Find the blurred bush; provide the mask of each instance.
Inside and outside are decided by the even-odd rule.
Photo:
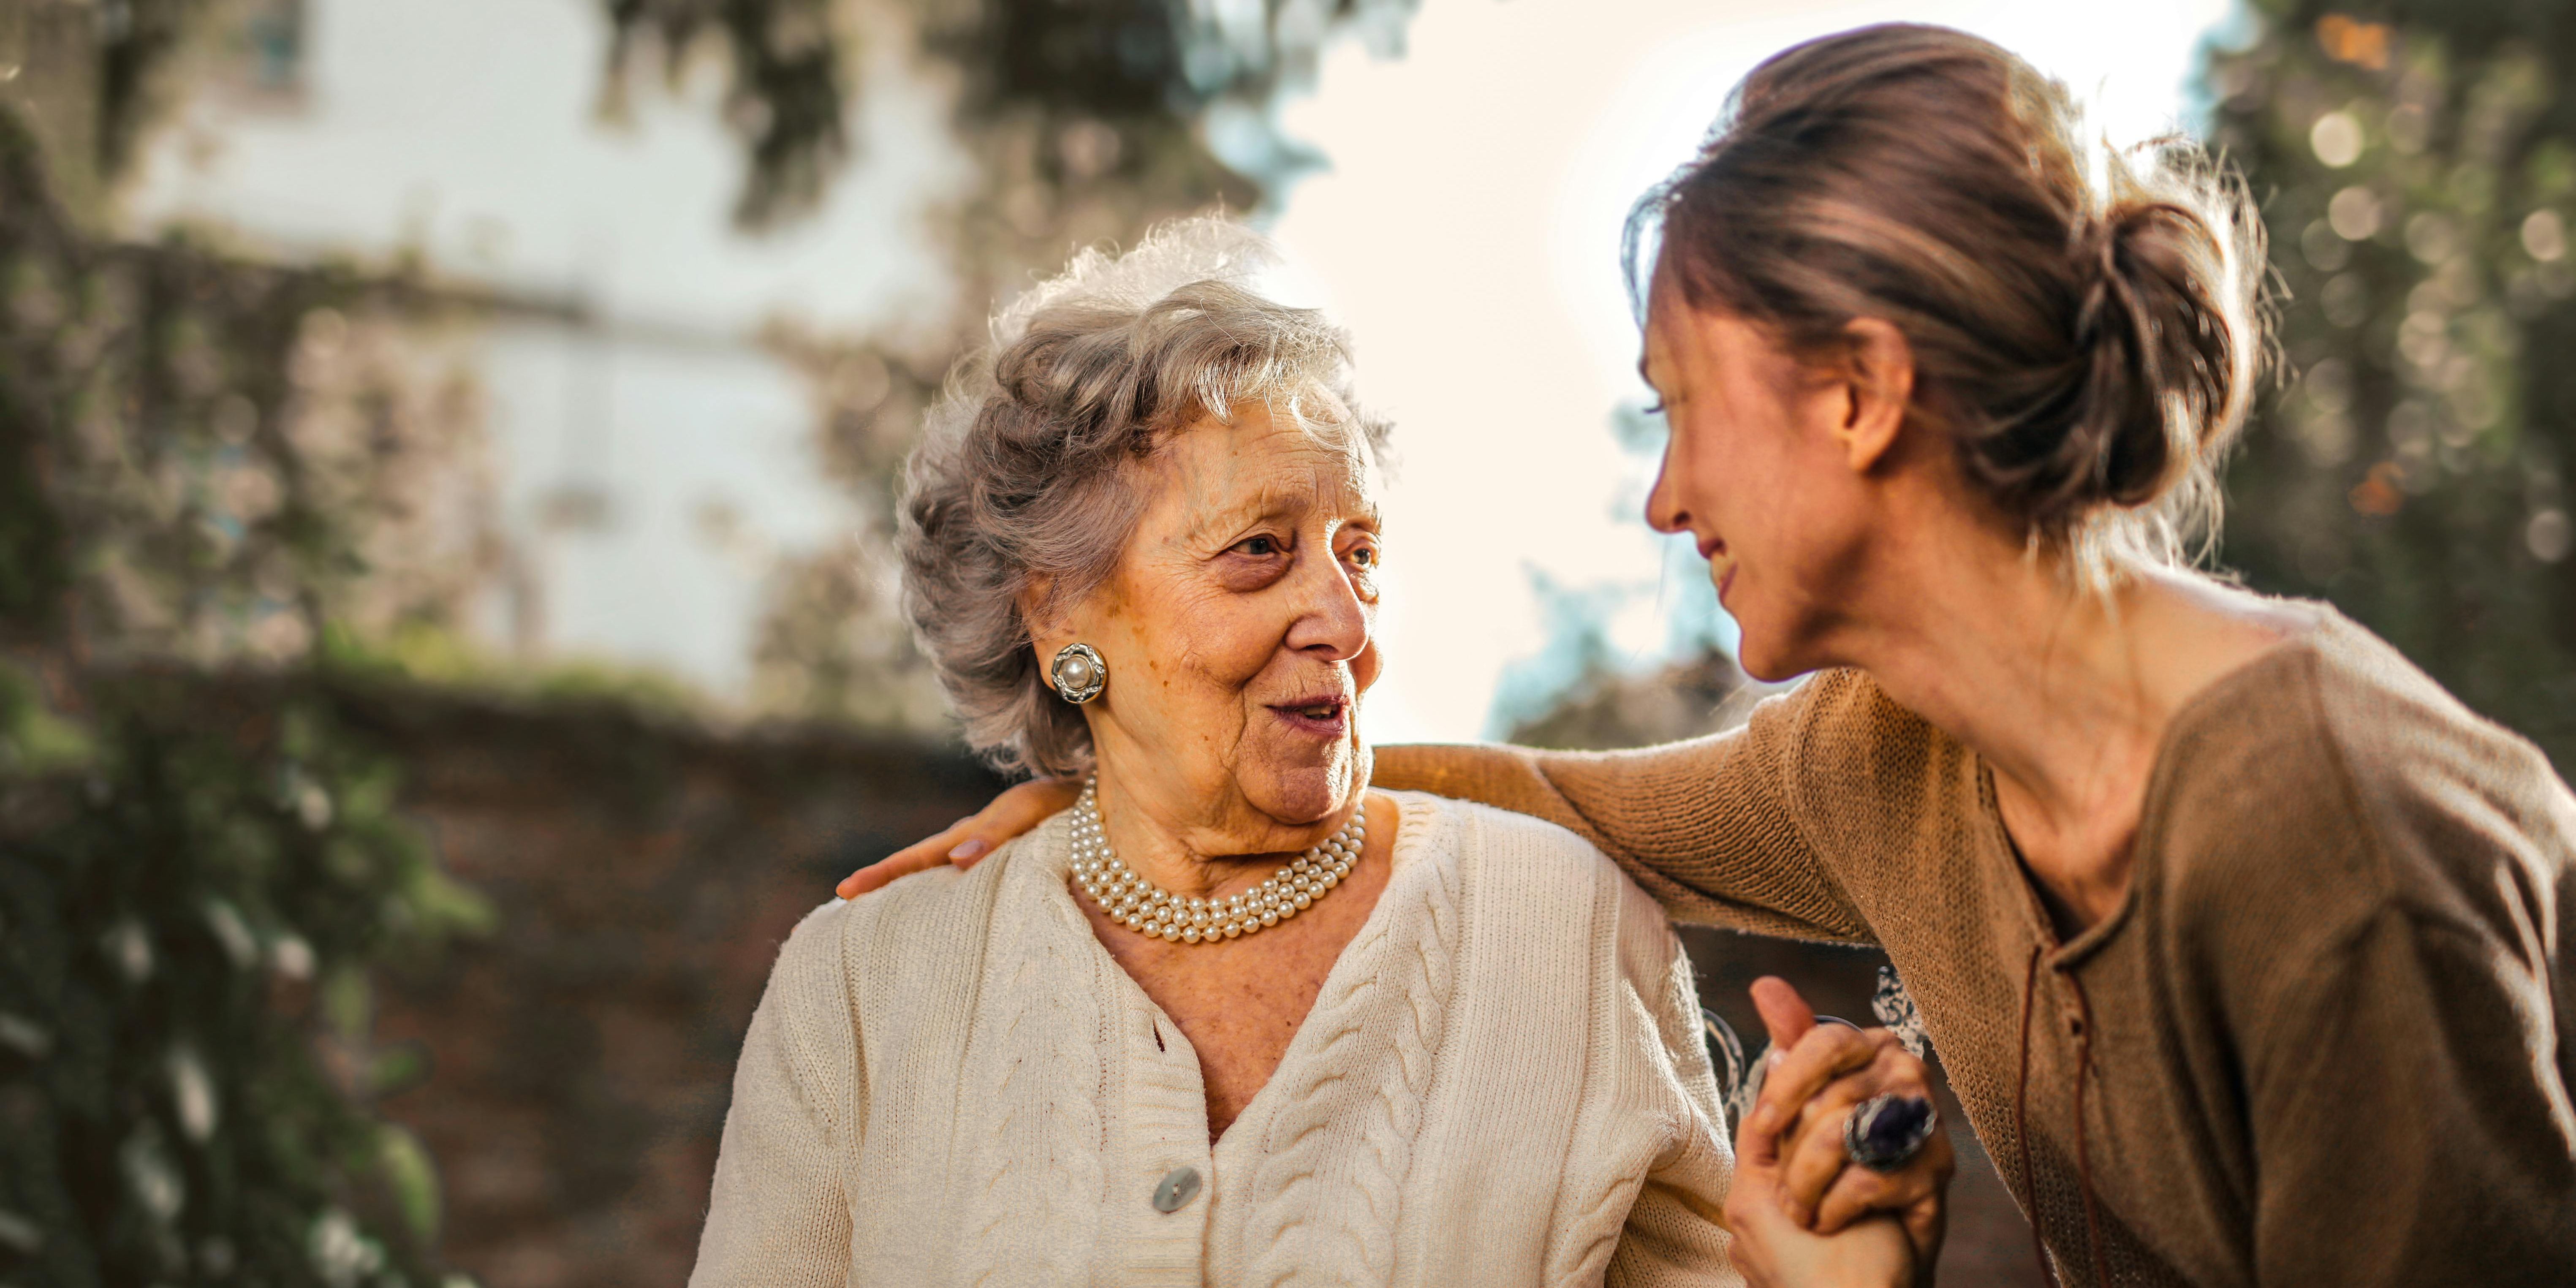
[[[13,1281],[71,1285],[253,1276],[283,1283],[423,1282],[437,1228],[437,1185],[418,1143],[368,1111],[375,1095],[400,1088],[406,1068],[379,1059],[368,1040],[372,970],[488,922],[480,899],[443,878],[412,828],[392,815],[394,767],[347,734],[320,703],[286,701],[209,728],[203,704],[165,678],[139,674],[89,686],[78,733],[46,716],[21,675],[0,696],[0,752],[16,761],[0,791],[0,1151],[0,1265]]]
[[[426,1277],[437,1195],[423,1154],[364,1107],[380,1083],[363,1040],[369,970],[481,922],[479,903],[441,878],[418,839],[390,814],[392,769],[312,705],[284,701],[217,724],[155,677],[169,668],[281,663],[310,655],[322,623],[371,594],[406,595],[400,575],[367,581],[363,554],[418,461],[451,441],[398,414],[402,388],[333,366],[315,333],[347,329],[344,312],[395,304],[404,282],[244,263],[183,243],[120,247],[93,242],[52,199],[37,144],[12,112],[0,115],[0,533],[0,1123],[0,1273],[63,1285],[238,1274],[330,1286]]]
[[[2284,383],[2267,402],[2232,473],[2223,559],[2264,590],[2325,597],[2391,641],[2472,706],[2540,741],[2563,773],[2576,767],[2576,529],[2569,474],[2576,461],[2576,156],[2576,6],[2554,0],[2410,0],[2372,5],[2257,0],[2250,43],[2213,52],[2206,69],[2217,143],[2248,171],[2267,224],[2279,283]]]
[[[551,306],[443,285],[425,265],[283,265],[238,255],[203,235],[136,245],[99,233],[116,174],[209,40],[295,40],[295,0],[23,0],[0,11],[0,98],[0,1281],[75,1285],[236,1279],[336,1287],[437,1281],[441,1182],[420,1141],[384,1118],[378,1101],[425,1075],[418,1048],[374,1046],[377,975],[495,924],[485,901],[447,878],[406,815],[396,746],[352,711],[480,709],[416,696],[420,683],[511,695],[514,738],[593,745],[602,704],[687,713],[688,694],[584,671],[527,675],[460,646],[463,605],[500,570],[477,393],[445,346],[487,318]],[[1151,1],[602,0],[613,42],[609,106],[633,69],[721,56],[732,79],[723,111],[745,146],[741,222],[768,228],[807,212],[846,158],[854,57],[865,40],[908,39],[962,74],[956,128],[980,179],[946,221],[961,307],[915,336],[816,336],[779,328],[771,348],[811,377],[824,460],[871,516],[852,542],[778,578],[758,665],[774,707],[845,721],[916,723],[894,678],[918,668],[861,565],[890,530],[892,476],[929,388],[978,333],[986,302],[1079,241],[1130,238],[1154,218],[1220,202],[1245,209],[1301,161],[1269,125],[1272,102],[1344,28],[1392,41],[1410,0],[1278,0],[1217,10]],[[845,742],[811,737],[689,753],[716,767],[801,757],[808,774],[762,770],[775,783],[849,772]],[[923,821],[864,791],[781,797],[700,786],[698,795],[791,812],[807,831],[831,794],[909,830]],[[909,777],[878,771],[916,813],[986,782],[934,756]],[[684,856],[656,836],[666,866],[700,881],[738,859],[718,846]],[[563,961],[534,951],[492,955],[500,989]],[[621,798],[595,804],[641,828],[658,815]],[[790,904],[819,876],[785,873]]]

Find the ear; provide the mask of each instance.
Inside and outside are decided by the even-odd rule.
[[[1846,451],[1848,464],[1855,473],[1864,473],[1876,467],[1896,442],[1906,422],[1916,372],[1910,345],[1898,329],[1882,319],[1863,318],[1852,321],[1844,331],[1851,343],[1842,376],[1846,401],[1842,422],[1834,432]]]
[[[1016,606],[1025,625],[1038,661],[1042,682],[1052,691],[1054,683],[1048,664],[1057,650],[1066,642],[1066,625],[1052,606],[1052,577],[1032,576],[1017,597]]]

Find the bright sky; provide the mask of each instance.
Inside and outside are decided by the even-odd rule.
[[[1390,666],[1364,720],[1379,740],[1484,737],[1503,676],[1545,654],[1550,635],[1531,572],[1590,593],[1624,662],[1651,665],[1692,603],[1697,570],[1635,521],[1646,469],[1610,439],[1611,409],[1642,394],[1616,248],[1628,203],[1692,151],[1736,80],[1760,58],[1812,35],[1895,18],[1956,24],[1999,40],[2095,98],[2115,139],[2159,133],[2177,116],[2196,43],[2232,0],[1958,0],[1826,5],[1769,0],[1424,0],[1402,59],[1376,62],[1350,40],[1329,56],[1317,92],[1288,106],[1286,128],[1330,158],[1331,169],[1295,185],[1274,230],[1359,340],[1364,394],[1399,423],[1384,639]],[[849,328],[895,320],[940,298],[939,266],[920,218],[964,178],[937,102],[880,41],[860,109],[861,157],[816,217],[765,239],[739,237],[726,220],[742,164],[702,78],[677,100],[643,88],[628,129],[593,115],[605,35],[596,0],[447,0],[431,5],[315,0],[303,108],[282,113],[214,96],[191,104],[150,149],[125,208],[139,234],[173,219],[210,219],[289,254],[420,248],[447,273],[590,297],[616,315],[722,338],[778,313]],[[716,506],[740,514],[760,550],[810,549],[846,520],[846,506],[817,476],[795,379],[760,354],[625,346],[608,353],[503,329],[485,369],[510,521],[527,531],[547,489],[596,473],[618,506],[610,530],[529,538],[544,572],[548,647],[662,665],[722,694],[742,684],[759,580],[740,554],[709,547],[695,517]]]
[[[2229,11],[2227,0],[2137,0],[2120,6],[2045,0],[1788,5],[1752,0],[1425,0],[1401,61],[1376,62],[1348,45],[1328,58],[1318,92],[1285,112],[1287,129],[1331,158],[1331,169],[1296,186],[1274,231],[1357,338],[1362,396],[1396,418],[1400,473],[1391,488],[1385,678],[1367,706],[1366,728],[1379,741],[1486,737],[1498,680],[1548,639],[1530,569],[1568,585],[1623,582],[1637,588],[1608,624],[1613,645],[1637,666],[1660,656],[1682,588],[1657,582],[1669,552],[1635,517],[1646,470],[1613,443],[1610,410],[1643,394],[1617,250],[1628,203],[1690,155],[1736,81],[1763,57],[1809,37],[1881,20],[1933,21],[1976,31],[2026,56],[2090,98],[2111,138],[2146,138],[2175,125],[2198,40]]]

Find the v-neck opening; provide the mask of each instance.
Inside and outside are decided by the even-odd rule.
[[[2268,647],[2205,686],[2181,704],[2160,732],[2140,808],[2128,879],[2117,904],[2099,920],[2066,938],[2059,935],[2037,875],[2031,871],[2002,817],[1995,773],[1991,763],[1971,749],[1968,753],[1975,766],[1980,811],[1985,817],[1990,845],[1997,850],[2021,892],[2026,915],[2052,969],[2072,968],[2098,953],[2133,916],[2141,887],[2149,876],[2177,764],[2174,749],[2221,700],[2301,651],[2314,651],[2325,632],[2336,629],[2343,619],[2328,605],[2307,628]]]
[[[1282,1071],[1288,1069],[1308,1045],[1314,1015],[1354,967],[1354,959],[1362,945],[1378,941],[1381,919],[1389,916],[1397,883],[1403,880],[1427,842],[1428,829],[1437,823],[1435,808],[1400,800],[1390,791],[1389,798],[1399,815],[1388,857],[1388,876],[1375,905],[1335,958],[1271,1073],[1223,1132],[1207,1142],[1211,1159],[1218,1155],[1246,1122],[1268,1111]],[[1111,953],[1075,900],[1066,880],[1071,876],[1070,843],[1050,856],[1049,887],[1063,901],[1061,906],[1120,987],[1157,1023],[1170,1026],[1171,1036],[1188,1059],[1198,1079],[1201,1135],[1206,1136],[1206,1077],[1193,1040]]]
[[[1389,795],[1398,812],[1398,822],[1390,849],[1388,878],[1368,916],[1345,945],[1319,985],[1314,1002],[1307,1009],[1270,1074],[1222,1134],[1211,1141],[1211,1157],[1218,1156],[1246,1122],[1271,1115],[1274,1101],[1285,1092],[1276,1092],[1283,1071],[1289,1069],[1313,1041],[1313,1020],[1326,999],[1337,995],[1336,986],[1353,970],[1362,945],[1382,945],[1381,920],[1396,915],[1398,883],[1404,879],[1423,849],[1429,828],[1434,824],[1432,808],[1411,807]]]

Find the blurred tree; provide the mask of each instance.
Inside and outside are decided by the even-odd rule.
[[[0,807],[0,1282],[65,1285],[242,1279],[332,1288],[431,1282],[439,1197],[432,1168],[417,1142],[367,1109],[421,1071],[400,1053],[379,1054],[369,1042],[371,973],[489,921],[480,899],[444,879],[410,825],[393,815],[394,767],[339,724],[327,703],[298,695],[209,718],[204,688],[139,674],[90,686],[81,730],[52,721],[18,672],[0,676]]]
[[[1280,97],[1312,83],[1322,51],[1339,35],[1353,32],[1379,53],[1395,52],[1417,0],[1274,0],[1222,5],[1205,0],[598,0],[613,32],[602,88],[605,109],[620,115],[639,75],[676,83],[706,61],[722,67],[724,119],[743,144],[746,170],[735,216],[749,230],[771,229],[811,212],[851,158],[850,107],[868,46],[896,47],[954,71],[953,131],[977,178],[936,218],[956,280],[955,308],[913,320],[903,334],[819,335],[782,325],[769,333],[771,348],[812,380],[822,455],[859,507],[861,522],[836,551],[782,561],[768,578],[753,693],[760,711],[799,716],[938,725],[939,696],[888,595],[894,475],[940,376],[977,341],[988,304],[1060,265],[1069,247],[1131,238],[1158,219],[1217,206],[1251,210],[1311,162],[1274,124]],[[87,85],[57,100],[89,100],[84,112],[20,100],[31,122],[63,124],[49,144],[110,176],[132,156],[139,136],[207,60],[198,50],[299,41],[304,0],[125,0],[107,6],[27,0],[46,30],[80,28],[96,45]],[[438,620],[476,588],[513,573],[508,551],[484,524],[464,557],[437,564],[451,570],[437,612],[397,603],[340,623],[376,652],[450,676],[471,670]],[[380,557],[427,549],[416,526],[375,544]],[[445,500],[411,512],[447,514],[470,501],[464,489],[421,485]],[[389,585],[385,563],[370,562],[361,589]],[[370,353],[398,357],[400,345],[374,344]],[[402,319],[379,317],[378,336]]]
[[[2576,6],[2554,0],[2410,0],[2373,5],[2256,0],[2250,44],[2212,50],[2206,69],[2217,143],[2249,172],[2286,296],[2279,309],[2284,373],[2232,468],[2223,558],[2262,589],[2325,597],[2402,649],[2471,705],[2537,739],[2565,773],[2576,768],[2576,545],[2568,474],[2576,459],[2576,257]]]
[[[1271,124],[1281,92],[1311,84],[1322,51],[1337,31],[1354,30],[1383,52],[1395,50],[1418,0],[966,0],[894,0],[883,7],[850,0],[603,0],[618,35],[611,52],[611,105],[628,68],[655,55],[674,79],[697,50],[720,46],[729,69],[726,115],[748,149],[749,175],[738,209],[745,222],[758,226],[808,210],[849,155],[846,105],[861,40],[916,38],[925,51],[963,73],[957,120],[970,142],[997,134],[1037,144],[999,180],[1080,184],[1178,178],[1205,200],[1259,195],[1208,163],[1201,132],[1220,134],[1228,162],[1251,178],[1275,177],[1296,167],[1296,151]],[[1042,215],[1022,198],[1003,215],[1026,234]]]
[[[192,244],[98,245],[49,194],[39,144],[15,112],[0,110],[0,531],[0,1280],[68,1285],[245,1276],[331,1287],[428,1279],[437,1193],[422,1151],[365,1109],[381,1074],[364,1037],[369,970],[481,921],[476,900],[442,880],[420,841],[390,813],[391,767],[314,700],[290,694],[220,718],[152,677],[169,669],[308,661],[334,623],[442,612],[474,554],[420,541],[417,514],[476,449],[453,387],[424,387],[376,336],[389,316],[424,312],[414,283],[242,262]]]
[[[831,60],[829,79],[843,85],[859,39],[907,40],[962,75],[952,124],[977,178],[938,218],[957,283],[953,309],[895,334],[831,335],[784,323],[769,328],[766,345],[809,379],[825,468],[855,501],[861,521],[835,548],[783,562],[770,577],[755,653],[754,699],[764,710],[817,718],[945,727],[944,705],[928,666],[913,648],[894,599],[891,551],[898,469],[948,368],[981,341],[988,307],[1062,265],[1070,247],[1131,240],[1157,220],[1218,206],[1247,211],[1270,199],[1309,162],[1274,126],[1279,98],[1311,84],[1323,49],[1347,32],[1382,54],[1397,50],[1415,0],[1269,0],[1233,6],[1181,0],[890,0],[822,6],[803,0],[614,0],[622,35],[612,81],[650,48],[675,72],[690,48],[720,41],[729,50],[737,127],[766,132],[789,120],[804,123],[789,134],[755,141],[741,212],[752,224],[782,220],[809,206],[848,148],[840,116],[805,113],[809,79],[827,75],[822,61],[776,64],[777,52],[744,54],[744,42],[766,39]]]
[[[395,668],[487,684],[474,665],[422,666],[406,639],[439,636],[503,560],[491,529],[475,389],[443,373],[441,325],[531,306],[436,286],[416,264],[385,272],[261,263],[181,238],[143,246],[102,238],[104,194],[162,104],[184,90],[192,41],[300,38],[297,0],[9,0],[0,13],[0,80],[0,1283],[118,1283],[230,1278],[335,1287],[424,1282],[437,1274],[435,1173],[417,1144],[373,1115],[371,1098],[418,1072],[368,1047],[370,974],[486,922],[480,901],[446,881],[393,807],[394,769],[333,695]],[[603,0],[618,33],[610,84],[654,49],[672,70],[700,49],[722,49],[732,76],[725,112],[747,148],[742,221],[766,226],[811,206],[846,155],[850,56],[860,38],[904,38],[962,72],[957,129],[982,178],[947,221],[962,287],[958,312],[901,337],[817,337],[777,328],[771,346],[813,377],[826,461],[870,515],[849,544],[781,572],[760,663],[780,705],[852,720],[915,720],[921,668],[887,612],[881,572],[895,470],[936,380],[978,333],[985,300],[1077,242],[1130,236],[1157,217],[1219,202],[1248,207],[1298,160],[1268,125],[1275,93],[1305,77],[1330,32],[1353,23],[1391,41],[1411,0],[1281,0],[1223,8],[1143,0],[995,3],[954,0]]]

